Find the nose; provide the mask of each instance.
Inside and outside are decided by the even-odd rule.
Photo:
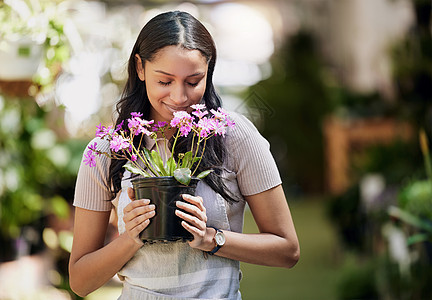
[[[170,93],[170,99],[176,103],[179,104],[181,104],[187,101],[188,100],[188,96],[187,96],[185,87],[181,84],[179,84],[174,86]]]

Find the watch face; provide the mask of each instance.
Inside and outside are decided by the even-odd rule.
[[[218,246],[223,246],[225,242],[225,237],[223,233],[221,232],[217,232],[215,236],[215,240]]]

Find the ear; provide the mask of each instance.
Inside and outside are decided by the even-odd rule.
[[[135,54],[135,62],[136,66],[137,74],[140,80],[143,81],[145,80],[145,77],[143,65],[141,58],[138,54]]]

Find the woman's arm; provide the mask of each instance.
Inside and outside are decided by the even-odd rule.
[[[216,254],[226,257],[250,263],[269,266],[284,267],[290,268],[294,266],[299,259],[300,253],[299,243],[288,205],[281,184],[279,186],[255,195],[245,197],[248,203],[260,232],[259,234],[242,234],[231,232],[225,232],[226,243]]]
[[[260,231],[260,234],[244,234],[223,230],[226,238],[225,244],[215,255],[254,264],[289,268],[294,266],[299,259],[300,253],[298,240],[288,205],[281,184],[279,186],[258,194],[245,197],[253,214],[255,220]],[[190,243],[192,247],[200,249],[204,251],[209,251],[213,249],[215,245],[213,239],[215,234],[215,230],[211,228],[207,228],[199,233],[205,218],[201,215],[205,214],[205,210],[199,209],[200,205],[194,202],[200,197],[184,198],[196,208],[179,203],[179,207],[189,212],[192,216],[183,214],[182,216],[186,221],[194,226],[184,224],[185,228],[192,232],[197,241]]]
[[[154,205],[149,205],[149,200],[140,199],[142,200],[132,201],[124,210],[124,218],[126,231],[104,247],[104,243],[110,212],[101,212],[88,210],[77,207],[75,211],[74,238],[69,265],[70,288],[77,294],[81,296],[85,296],[100,287],[113,277],[133,256],[142,244],[137,243],[137,236],[149,223],[148,219],[154,216]]]

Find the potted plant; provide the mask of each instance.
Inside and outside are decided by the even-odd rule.
[[[50,87],[61,68],[61,64],[69,58],[69,51],[68,40],[63,30],[64,15],[62,13],[62,6],[58,5],[61,1],[27,0],[4,0],[0,4],[0,79],[6,81],[34,81],[37,85],[43,89]]]
[[[412,226],[417,230],[417,234],[411,235],[408,239],[408,244],[411,245],[417,243],[427,243],[428,247],[431,248],[430,244],[432,240],[432,164],[430,158],[430,154],[428,142],[426,134],[424,130],[421,130],[419,136],[421,152],[422,151],[427,178],[420,180],[416,180],[404,186],[401,191],[399,197],[399,207],[393,206],[389,208],[389,214]],[[432,261],[432,251],[429,249],[430,260]]]
[[[191,105],[193,110],[191,114],[185,111],[174,112],[170,123],[144,120],[141,113],[133,112],[128,120],[128,130],[122,130],[123,122],[114,129],[112,126],[105,127],[101,125],[97,126],[96,137],[108,141],[110,145],[110,152],[98,151],[97,142],[91,144],[85,154],[84,162],[91,167],[95,166],[95,155],[105,155],[112,159],[120,159],[127,160],[124,168],[134,174],[141,175],[132,181],[135,192],[136,199],[146,198],[151,199],[158,209],[158,213],[152,220],[149,226],[140,234],[140,238],[147,241],[160,240],[191,240],[193,236],[180,225],[181,220],[174,213],[176,207],[175,202],[180,199],[182,193],[194,194],[196,186],[199,180],[207,176],[213,170],[206,170],[196,175],[205,150],[207,140],[216,135],[225,136],[227,128],[235,126],[228,114],[221,108],[209,112],[203,104]],[[175,153],[175,147],[178,140],[181,136],[185,137],[190,134],[194,135],[189,149],[186,153]],[[155,140],[156,150],[150,151],[143,146],[143,141],[145,136]],[[169,129],[176,129],[171,146],[166,134]],[[157,144],[157,139],[162,139],[163,148]]]

